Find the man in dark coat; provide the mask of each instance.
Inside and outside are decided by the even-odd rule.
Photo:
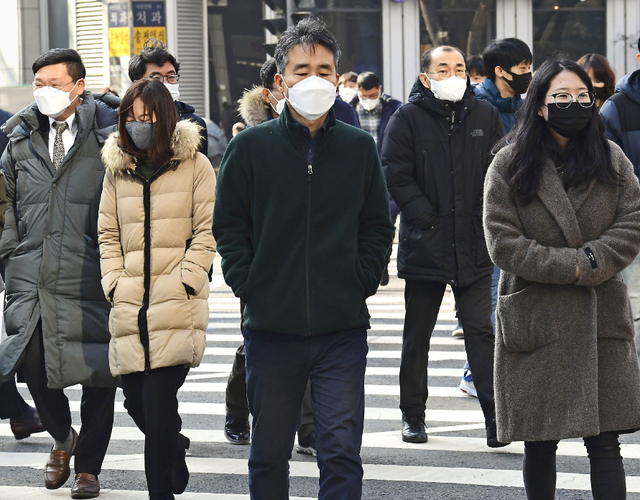
[[[491,148],[505,133],[498,111],[490,104],[476,99],[466,74],[464,56],[458,49],[446,46],[428,50],[422,57],[422,71],[411,92],[409,101],[392,116],[387,127],[382,152],[382,161],[390,194],[401,210],[398,262],[399,277],[406,280],[405,295],[406,309],[400,375],[400,405],[403,415],[403,441],[427,442],[424,418],[427,396],[427,372],[429,345],[446,285],[450,285],[455,295],[459,316],[465,332],[465,345],[487,429],[488,446],[497,447],[492,375],[494,338],[491,323],[491,275],[494,269],[485,244],[482,223],[482,196],[484,176],[488,167]]]
[[[166,45],[153,37],[146,41],[141,52],[130,59],[128,74],[132,82],[145,78],[152,78],[164,83],[173,97],[180,120],[188,119],[197,123],[201,127],[200,132],[202,139],[200,143],[199,151],[208,157],[208,137],[206,123],[202,118],[195,114],[195,107],[178,100],[180,96],[179,87],[180,77],[179,73],[180,65],[173,55],[166,50]]]
[[[32,434],[45,431],[36,409],[28,405],[17,390],[15,378],[11,376],[11,379],[1,384],[0,385],[0,419],[10,419],[10,427],[15,437],[19,440],[28,437]],[[4,228],[5,216],[5,211],[7,203],[4,176],[0,170],[0,235]],[[8,144],[8,138],[5,133],[0,130],[0,157]],[[0,127],[14,115],[1,109],[0,109]],[[0,269],[3,276],[4,274],[4,269]],[[4,290],[4,282],[2,282],[2,287]]]
[[[620,146],[633,165],[636,176],[640,178],[640,69],[626,75],[616,86],[616,93],[604,103],[600,111],[606,125],[606,133],[608,138]],[[622,272],[628,287],[628,292],[634,320],[635,342],[638,356],[640,360],[640,257],[636,257],[632,263]],[[638,43],[638,53],[636,58],[640,64],[640,37]]]
[[[52,49],[33,63],[35,103],[22,110],[6,123],[4,129],[10,141],[0,161],[6,180],[7,201],[6,224],[0,243],[0,258],[6,267],[7,304],[5,318],[8,337],[0,346],[0,381],[9,380],[21,365],[43,424],[55,441],[45,468],[45,487],[53,489],[63,486],[70,474],[69,459],[74,454],[76,476],[71,492],[73,498],[91,498],[99,495],[98,478],[111,435],[116,381],[110,374],[108,359],[109,332],[108,321],[110,307],[102,291],[97,235],[97,219],[104,169],[100,156],[102,144],[116,122],[118,98],[110,96],[112,108],[84,90],[85,69],[79,54],[71,49]],[[77,384],[82,384],[81,414],[82,424],[80,435],[72,428],[69,402],[62,389]]]
[[[316,415],[317,455],[320,472],[320,498],[353,500],[361,498],[363,469],[360,454],[364,417],[364,385],[369,317],[365,299],[376,292],[383,267],[384,256],[392,240],[393,227],[390,221],[385,183],[374,142],[369,134],[336,120],[333,109],[340,51],[335,38],[318,18],[306,18],[282,34],[274,53],[278,70],[275,84],[288,100],[279,117],[247,129],[230,142],[219,172],[213,226],[225,280],[244,303],[244,329],[248,400],[253,417],[253,433],[249,461],[249,487],[252,500],[288,498],[288,466],[307,381],[311,381],[311,396]]]

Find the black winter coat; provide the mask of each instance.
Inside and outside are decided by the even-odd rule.
[[[437,99],[418,79],[411,92],[408,103],[404,105],[392,116],[386,129],[382,152],[382,163],[390,194],[401,210],[398,259],[398,276],[404,279],[433,280],[457,286],[468,286],[494,270],[487,251],[482,224],[482,198],[484,178],[490,161],[491,147],[505,134],[498,110],[489,103],[477,100],[469,86],[461,102],[454,103]]]
[[[196,123],[201,127],[200,130],[201,140],[198,151],[208,157],[208,136],[206,123],[201,117],[195,114],[195,107],[180,101],[175,101],[176,108],[179,116],[179,120],[190,120]]]

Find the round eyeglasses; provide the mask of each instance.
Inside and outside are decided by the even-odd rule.
[[[575,101],[583,107],[588,108],[594,105],[595,101],[595,94],[591,92],[583,92],[575,96],[566,92],[561,92],[559,93],[549,94],[548,97],[553,97],[556,106],[561,109],[566,109]],[[552,103],[544,103],[547,105]]]

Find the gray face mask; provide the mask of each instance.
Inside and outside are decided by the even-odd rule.
[[[142,151],[146,151],[153,143],[156,135],[157,127],[157,122],[152,123],[133,121],[125,124],[126,130],[137,148]]]

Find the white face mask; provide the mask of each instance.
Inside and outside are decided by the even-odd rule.
[[[284,97],[300,115],[309,121],[313,121],[318,119],[328,112],[335,102],[336,94],[336,88],[334,84],[320,77],[314,75],[306,78],[298,82],[291,88],[287,86],[286,81],[284,84],[288,90],[289,95]]]
[[[179,84],[176,84],[164,83],[165,86],[169,91],[174,101],[178,100],[180,96],[179,88]]]
[[[339,87],[338,92],[342,100],[348,103],[349,103],[355,98],[357,94],[357,90],[343,85]]]
[[[381,98],[377,97],[379,98],[371,99],[360,99],[359,101],[362,105],[365,110],[369,111],[369,112],[374,110],[378,105]]]
[[[279,116],[282,112],[286,103],[286,99],[277,100],[271,91],[269,91],[271,97],[277,102],[277,106],[276,104],[275,108],[271,102],[269,102],[270,105]]]
[[[444,80],[438,81],[431,79],[425,74],[430,83],[430,88],[432,92],[437,99],[454,102],[462,100],[467,87],[467,80],[453,75]]]
[[[61,91],[47,86],[34,90],[33,94],[38,108],[41,113],[52,118],[56,118],[63,114],[72,103],[78,98],[77,94],[73,100],[70,100],[70,92],[74,90],[78,83],[77,81],[73,88],[68,92]]]

